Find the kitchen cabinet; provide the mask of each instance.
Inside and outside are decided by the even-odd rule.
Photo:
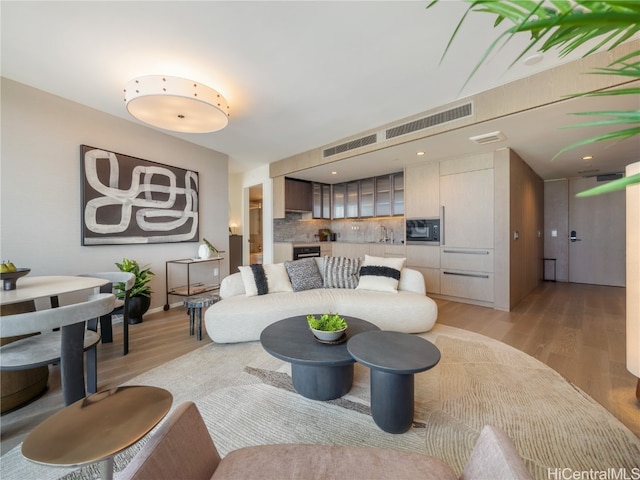
[[[392,215],[396,216],[404,214],[404,177],[403,173],[397,173],[392,175]]]
[[[359,189],[360,181],[354,181],[346,183],[346,218],[359,218]]]
[[[406,245],[406,266],[422,273],[425,281],[425,285],[427,293],[440,294],[440,247],[436,245]]]
[[[476,170],[440,176],[440,199],[442,208],[441,229],[441,245],[460,248],[493,248],[494,240],[494,174],[493,169]]]
[[[274,258],[274,263],[282,263],[286,261],[293,261],[293,244],[290,242],[274,242],[273,246]]]
[[[440,281],[440,293],[447,296],[490,303],[494,301],[494,284],[493,273],[481,272],[458,271],[447,269],[442,269]]]
[[[379,243],[377,244],[369,244],[369,255],[373,256],[382,257],[389,257],[402,258],[406,257],[405,244],[399,244]]]
[[[441,294],[451,296],[486,302],[494,302],[494,283],[493,279],[494,265],[494,249],[466,249],[447,247],[441,247],[441,266]]]
[[[359,210],[360,217],[373,217],[375,212],[374,207],[374,183],[375,183],[373,178],[369,178],[360,180]]]
[[[321,256],[332,256],[333,248],[333,242],[320,242],[320,246]]]
[[[405,199],[404,212],[406,218],[436,218],[440,217],[440,164],[436,162],[405,167],[405,188],[404,195]]]
[[[346,213],[345,209],[346,205],[346,184],[342,183],[333,185],[332,192],[332,206],[333,212],[332,219],[340,219],[345,218]]]
[[[312,192],[313,204],[312,217],[319,219],[331,219],[331,185],[327,184],[313,182],[312,187]]]
[[[349,243],[336,242],[332,242],[332,256],[336,257],[359,258],[364,259],[365,254],[369,254],[369,244]]]
[[[494,301],[494,180],[493,156],[488,155],[480,155],[473,157],[465,157],[440,164],[440,200],[442,208],[440,258],[441,265],[440,276],[440,294],[472,301],[491,303]]]
[[[312,186],[311,182],[288,178],[285,178],[285,211],[304,212],[311,212],[313,208],[313,199]]]
[[[391,176],[381,176],[375,178],[375,216],[391,216]]]
[[[381,176],[375,178],[375,216],[392,216],[404,214],[404,185],[403,172]]]

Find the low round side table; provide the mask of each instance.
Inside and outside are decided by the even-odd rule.
[[[156,426],[168,412],[173,400],[170,392],[161,388],[148,386],[126,386],[103,391],[84,398],[59,411],[36,427],[25,439],[22,445],[22,453],[24,457],[36,463],[53,466],[75,467],[100,462],[101,479],[111,480],[113,476],[113,457],[118,453],[133,445]]]
[[[371,410],[374,421],[381,429],[389,433],[404,433],[412,426],[414,411],[414,374],[431,369],[440,361],[441,355],[437,347],[423,338],[405,333],[385,331],[370,331],[356,335],[348,341],[347,348],[353,358],[371,369],[370,382]]]
[[[184,300],[184,306],[189,309],[190,323],[190,335],[194,335],[194,324],[197,320],[197,339],[202,340],[202,309],[211,305],[212,305],[221,299],[217,294],[213,295],[207,295],[191,296]]]

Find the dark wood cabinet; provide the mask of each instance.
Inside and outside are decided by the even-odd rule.
[[[285,211],[311,212],[313,208],[313,197],[312,184],[311,182],[288,178],[285,178]]]
[[[238,266],[243,265],[243,246],[242,241],[243,237],[240,235],[229,235],[229,270],[230,274],[236,273],[239,271]]]

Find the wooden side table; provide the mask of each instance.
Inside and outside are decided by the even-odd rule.
[[[164,389],[148,386],[126,386],[103,391],[82,399],[57,412],[35,428],[25,439],[22,445],[22,455],[35,463],[54,466],[74,467],[100,462],[101,478],[109,480],[113,479],[113,457],[138,441],[152,429],[168,412],[172,403],[172,394]]]

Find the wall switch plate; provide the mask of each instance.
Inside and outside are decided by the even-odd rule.
[[[551,230],[551,237],[557,237],[558,235],[558,231],[556,229],[552,229],[554,230]]]

